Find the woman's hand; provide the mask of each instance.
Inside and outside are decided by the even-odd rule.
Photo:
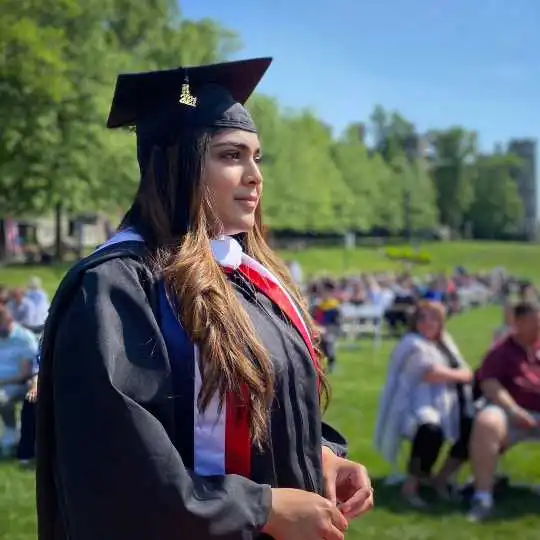
[[[455,371],[458,379],[457,382],[460,383],[464,384],[468,384],[472,382],[474,378],[474,374],[472,370],[468,368],[461,368]]]
[[[31,403],[35,403],[37,400],[37,388],[33,386],[28,390],[28,391],[25,397],[25,399]]]
[[[348,524],[345,518],[332,502],[316,494],[301,490],[282,488],[272,489],[272,505],[268,520],[261,532],[269,535],[276,540],[343,540],[345,531]]]
[[[423,376],[423,381],[432,384],[468,384],[472,382],[474,378],[474,374],[472,370],[467,367],[456,369],[441,365],[434,365],[425,372]]]
[[[323,447],[323,458],[322,456],[324,482],[326,497],[337,506],[347,520],[351,520],[371,510],[374,505],[373,491],[366,467],[335,455],[329,448]]]

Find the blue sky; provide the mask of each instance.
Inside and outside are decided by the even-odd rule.
[[[308,3],[304,0],[180,0],[183,16],[190,18],[212,17],[239,34],[244,48],[234,57],[273,56],[274,62],[259,89],[264,93],[277,97],[284,107],[311,108],[338,132],[350,122],[367,120],[374,105],[379,103],[386,108],[398,110],[417,125],[419,130],[459,124],[478,131],[484,149],[513,137],[540,137],[540,0],[316,0]]]

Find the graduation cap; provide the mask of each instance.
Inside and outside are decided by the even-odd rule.
[[[107,123],[107,128],[135,127],[139,137],[152,138],[156,143],[159,139],[168,138],[180,129],[213,128],[231,128],[255,132],[256,128],[249,114],[243,105],[253,92],[267,70],[272,60],[271,58],[256,58],[247,60],[192,67],[181,67],[173,69],[142,73],[122,74],[118,76],[114,95]]]

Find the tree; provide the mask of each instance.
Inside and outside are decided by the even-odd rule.
[[[281,181],[292,183],[293,196],[290,200],[291,206],[290,211],[294,219],[294,229],[308,231],[344,231],[349,227],[354,201],[351,192],[343,181],[340,171],[332,158],[332,139],[330,129],[323,124],[308,110],[300,113],[287,115],[285,121],[287,134],[284,139],[284,146],[280,160],[288,172]]]
[[[174,67],[182,63],[215,61],[235,46],[234,36],[209,20],[198,22],[182,20],[174,0],[157,0],[141,5],[119,0],[89,0],[81,4],[75,0],[26,0],[22,2],[0,0],[2,15],[0,22],[0,146],[0,212],[15,215],[46,213],[55,209],[57,213],[110,208],[128,204],[138,182],[133,139],[124,132],[107,132],[104,126],[116,74],[121,71]]]
[[[338,141],[334,144],[332,155],[344,181],[351,192],[353,199],[350,210],[349,226],[357,231],[370,231],[375,220],[373,202],[377,195],[379,188],[377,184],[376,164],[371,163],[371,159],[367,150],[360,138],[358,126],[353,124],[347,128]]]
[[[225,59],[240,46],[237,36],[210,19],[195,21],[184,19],[177,0],[154,0],[140,4],[124,0],[41,0],[0,0],[0,214],[15,216],[95,210],[106,211],[128,206],[138,183],[134,135],[126,130],[107,131],[104,126],[117,73],[215,62]],[[276,100],[256,94],[248,104],[260,131],[264,157],[263,164],[266,220],[273,229],[328,232],[383,230],[393,234],[431,229],[440,221],[459,233],[468,219],[480,235],[513,235],[523,210],[511,174],[511,158],[501,151],[477,159],[476,135],[458,125],[431,133],[431,155],[426,156],[414,124],[397,112],[375,106],[369,124],[353,123],[338,137],[310,111],[283,111]]]
[[[371,122],[371,130],[374,141],[374,147],[388,163],[405,151],[408,142],[416,136],[414,125],[397,112],[388,113],[382,106],[377,105],[374,109],[370,118]]]
[[[373,221],[372,226],[378,229],[385,230],[392,234],[397,234],[403,230],[405,225],[404,190],[402,178],[400,172],[386,162],[380,154],[375,154],[370,161],[371,169],[371,176],[372,180],[378,188],[375,193],[372,203],[373,209]]]
[[[480,238],[499,238],[520,233],[524,212],[523,203],[519,194],[517,185],[511,175],[511,171],[519,165],[519,159],[512,155],[500,153],[480,157],[477,164],[478,175],[474,184],[475,194],[475,199],[470,209],[469,218],[472,224],[475,237]]]
[[[464,219],[474,200],[474,188],[473,183],[475,175],[474,164],[476,158],[477,148],[476,134],[459,127],[453,127],[443,131],[436,131],[431,133],[433,148],[433,167],[432,172],[436,190],[437,205],[441,222],[455,231],[460,231],[464,223]]]

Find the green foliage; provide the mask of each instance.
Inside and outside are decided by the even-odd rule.
[[[128,207],[139,180],[133,135],[122,131],[107,131],[104,126],[117,73],[214,62],[225,59],[239,48],[238,36],[209,19],[194,21],[184,19],[177,0],[153,0],[144,4],[125,0],[0,0],[0,213],[0,217],[49,213],[60,206],[66,212],[92,211],[115,212]],[[460,233],[468,224],[476,234],[487,238],[519,233],[524,208],[510,173],[517,167],[501,155],[477,156],[476,135],[458,126],[431,133],[429,159],[423,150],[414,124],[397,112],[376,105],[367,125],[354,122],[338,137],[311,111],[284,111],[276,100],[256,94],[248,105],[260,129],[265,158],[263,168],[265,183],[264,207],[267,224],[274,230],[333,232],[381,230],[393,235],[407,233],[413,236],[434,232],[440,223]],[[374,142],[369,147],[365,141],[365,133]]]
[[[387,167],[382,161],[370,156],[367,149],[360,139],[356,126],[351,126],[333,146],[333,158],[338,168],[341,172],[342,178],[349,191],[348,224],[351,229],[358,230],[370,230],[377,216],[377,209],[371,204],[376,198],[380,189],[379,185],[384,175],[388,173]]]
[[[500,153],[490,156],[483,156],[478,161],[478,174],[474,186],[475,195],[470,214],[470,220],[472,224],[475,236],[482,238],[490,238],[497,232],[505,234],[515,234],[519,232],[518,228],[523,216],[523,203],[519,195],[517,184],[511,176],[511,172],[521,164],[514,156]]]
[[[437,204],[440,216],[441,222],[449,226],[454,230],[460,231],[464,224],[464,219],[474,200],[474,179],[476,172],[475,162],[477,149],[476,134],[467,131],[460,127],[452,127],[447,130],[432,133],[435,162],[433,173],[437,196]]]
[[[0,0],[0,170],[0,215],[20,215],[50,212],[58,204],[72,212],[98,209],[106,211],[127,206],[135,191],[138,179],[133,136],[122,132],[109,132],[104,127],[116,74],[128,70],[146,70],[185,64],[216,61],[237,48],[236,37],[210,20],[195,22],[181,19],[176,0],[160,0],[139,4],[123,0],[88,0],[83,3],[72,0],[23,0]]]

